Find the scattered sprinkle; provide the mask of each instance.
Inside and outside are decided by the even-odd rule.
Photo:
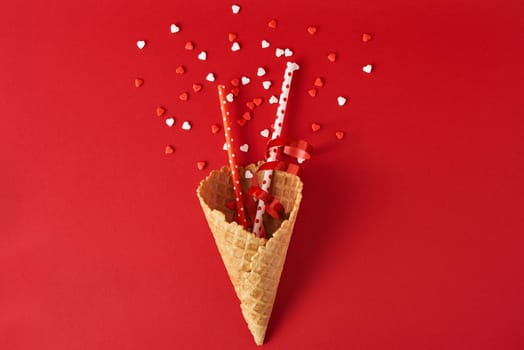
[[[247,121],[251,120],[251,112],[247,111],[242,115],[242,118],[246,120]]]
[[[239,147],[240,151],[244,152],[248,152],[249,147],[248,144],[244,144]]]
[[[176,73],[182,75],[185,73],[185,67],[181,65],[176,68]]]
[[[316,26],[309,26],[307,29],[308,33],[311,35],[317,34],[316,33],[318,29]]]
[[[247,179],[252,179],[253,177],[253,173],[248,169],[246,170],[245,170],[244,174],[244,178]]]
[[[231,9],[232,8],[233,15],[234,14],[238,14],[241,8],[239,7],[241,6],[234,4],[236,5],[232,5]]]
[[[236,88],[232,88],[231,91],[231,92],[235,97],[238,96],[239,92],[240,91],[238,87],[234,87]]]
[[[253,102],[256,106],[260,106],[262,104],[263,100],[262,98],[258,97],[259,98],[255,98],[254,97]]]
[[[205,61],[207,59],[207,55],[206,51],[202,51],[197,55],[199,56],[197,56],[199,60]]]
[[[170,31],[173,35],[174,34],[180,31],[180,27],[175,24],[171,24],[170,27]]]
[[[315,132],[319,130],[320,130],[321,126],[317,123],[312,123],[311,126],[312,131]]]
[[[342,140],[344,138],[345,134],[343,131],[337,131],[335,134],[335,135],[338,140]]]
[[[265,75],[266,73],[265,69],[263,67],[259,67],[257,71],[257,76],[261,77]]]
[[[228,35],[228,39],[230,42],[234,42],[237,38],[239,36],[235,33],[230,32]]]
[[[273,95],[273,96],[270,97],[269,102],[270,104],[274,104],[278,103],[278,99],[277,97]]]
[[[342,96],[338,96],[337,98],[337,102],[339,106],[344,106],[346,104],[347,100],[346,98]]]
[[[142,86],[144,82],[144,80],[140,78],[135,78],[134,83],[136,85],[134,86],[138,88]]]
[[[237,78],[235,78],[231,80],[230,83],[232,86],[237,87],[239,86],[240,80]]]
[[[313,89],[308,90],[308,94],[312,97],[315,97],[317,94],[317,89],[315,88],[311,88]]]
[[[227,151],[227,147],[228,149],[227,145],[228,147],[227,143],[228,142],[224,143],[223,148],[221,148],[225,151]]]
[[[253,102],[249,101],[245,103],[247,104],[246,105],[250,110],[254,110],[255,106],[255,104]]]
[[[215,134],[219,133],[221,129],[220,125],[216,124],[212,124],[214,125],[211,125],[211,131],[214,135]]]
[[[174,125],[175,119],[171,117],[172,118],[167,118],[165,121],[165,122],[167,126],[172,127]]]
[[[191,41],[187,41],[189,42],[186,42],[185,47],[186,50],[192,50],[194,49],[194,45]]]
[[[304,163],[306,159],[304,158],[299,158],[301,157],[297,158],[297,162],[300,164]]]
[[[268,23],[268,27],[273,28],[273,29],[277,28],[277,26],[278,24],[276,19],[271,19]]]
[[[188,121],[184,121],[182,125],[182,129],[185,130],[191,130],[192,126],[190,122]]]
[[[294,53],[291,49],[287,48],[284,51],[285,58],[286,57],[291,57]]]
[[[268,41],[264,40],[261,41],[261,46],[262,48],[266,48],[270,47],[270,43]]]
[[[368,64],[362,67],[362,71],[369,74],[372,72],[373,68],[374,67],[370,64]]]
[[[337,59],[337,54],[333,52],[332,52],[328,54],[328,60],[331,62],[335,62]]]
[[[244,126],[246,123],[246,119],[242,118],[238,118],[240,119],[237,119],[237,123],[241,126]]]
[[[196,94],[197,93],[202,90],[202,86],[203,85],[199,84],[196,83],[192,85],[193,90]]]
[[[156,110],[157,117],[158,115],[159,117],[164,115],[166,111],[167,110],[163,107],[157,107]]]
[[[197,161],[197,166],[198,170],[202,170],[206,168],[207,164],[205,161],[199,161],[198,163]]]
[[[262,84],[264,89],[267,90],[271,87],[272,83],[271,81],[263,81]]]
[[[322,78],[321,77],[317,77],[314,82],[314,86],[318,87],[322,87],[324,86],[324,82]]]
[[[262,136],[266,138],[269,137],[269,131],[268,129],[264,129],[260,131],[261,136]]]
[[[240,50],[240,46],[238,42],[234,42],[231,47],[231,49],[234,53],[235,52]]]
[[[138,40],[136,44],[139,49],[142,50],[146,45],[146,41],[142,40]]]
[[[245,76],[242,76],[241,79],[242,85],[246,85],[250,83],[250,81],[251,81],[249,77]]]
[[[363,42],[367,42],[373,39],[372,35],[369,33],[363,33],[362,36],[362,40]]]
[[[215,81],[215,77],[213,73],[208,73],[207,77],[206,75],[206,80],[210,82],[214,82]]]
[[[182,101],[187,101],[189,98],[189,94],[186,92],[184,92],[179,95],[179,99]]]
[[[174,153],[174,147],[170,145],[166,145],[168,146],[165,146],[165,151],[164,149],[165,154],[170,154]]]
[[[284,55],[285,54],[285,50],[280,48],[276,48],[275,52],[275,56],[278,57],[280,57]]]
[[[229,102],[233,102],[234,98],[234,97],[233,93],[230,93],[226,95],[226,100]]]

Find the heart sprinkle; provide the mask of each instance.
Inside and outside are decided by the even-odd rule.
[[[335,134],[335,135],[338,140],[342,140],[344,138],[345,134],[343,131],[337,131]]]
[[[235,78],[231,80],[230,83],[232,86],[237,87],[239,86],[240,80],[237,78]]]
[[[191,130],[192,126],[190,122],[188,121],[184,121],[182,125],[182,129],[185,130]]]
[[[270,86],[271,88],[272,82],[270,81],[263,81],[262,83],[263,87],[265,90],[269,90]]]
[[[368,64],[362,67],[362,71],[369,74],[372,72],[373,68],[374,67],[370,64]]]
[[[197,93],[202,90],[202,85],[196,83],[192,85],[193,90],[196,94]]]
[[[362,36],[362,40],[363,42],[367,42],[371,40],[372,40],[372,35],[369,33],[363,33]]]
[[[186,92],[184,92],[179,95],[179,99],[182,101],[187,101],[189,98],[189,94]]]
[[[244,152],[248,152],[249,148],[248,144],[244,144],[239,147],[240,151]]]
[[[308,90],[308,94],[312,97],[315,97],[317,94],[317,89],[315,88],[311,88],[313,89]]]
[[[271,19],[268,23],[268,27],[269,27],[273,29],[277,28],[277,26],[278,24],[276,19]]]
[[[262,136],[266,138],[269,137],[269,131],[268,129],[264,129],[260,132],[261,136]]]
[[[236,5],[232,5],[232,13],[234,14],[238,14],[241,8],[239,7],[241,6],[234,4]]]
[[[192,50],[194,49],[194,45],[191,41],[187,41],[189,42],[186,42],[185,47],[186,50]]]
[[[294,53],[291,49],[287,48],[284,51],[285,58],[286,57],[291,57]]]
[[[174,153],[174,149],[173,146],[169,145],[165,146],[165,151],[164,149],[165,154],[170,154]]]
[[[280,57],[284,55],[285,54],[285,50],[284,50],[280,48],[276,48],[275,52],[275,56],[278,57]]]
[[[273,96],[270,97],[269,102],[270,104],[274,104],[278,103],[278,99],[277,97],[273,95]]]
[[[174,34],[180,31],[180,27],[175,24],[171,24],[170,27],[170,31],[173,35]]]
[[[215,77],[213,73],[208,73],[207,77],[206,75],[206,80],[210,82],[214,82],[215,81]]]
[[[252,179],[253,177],[253,173],[248,169],[246,170],[245,170],[244,174],[244,178],[247,179]]]
[[[308,33],[311,35],[317,34],[316,33],[318,29],[316,26],[309,26],[307,29]]]
[[[252,116],[251,118],[251,112],[247,111],[242,115],[242,118],[247,121],[251,120]]]
[[[142,50],[146,45],[146,41],[142,40],[138,40],[136,44],[139,49]]]
[[[214,134],[216,134],[220,132],[221,128],[219,124],[215,124],[211,125],[211,132]]]
[[[246,119],[242,118],[241,118],[237,119],[238,126],[239,125],[243,127],[246,123]]]
[[[134,83],[135,83],[135,87],[139,88],[140,87],[143,85],[144,81],[143,79],[139,78],[135,78]]]
[[[258,97],[259,98],[255,98],[254,97],[253,102],[256,106],[260,106],[262,104],[263,100],[262,98]]]
[[[347,100],[345,97],[341,96],[340,96],[338,97],[337,98],[337,102],[339,106],[344,106],[346,104]]]
[[[248,101],[247,103],[246,101],[246,105],[250,110],[254,110],[255,106],[255,105],[252,101]]]
[[[319,87],[323,87],[324,83],[323,79],[321,77],[317,77],[314,82],[314,86]]]
[[[261,41],[261,46],[262,48],[266,48],[270,47],[270,43],[268,41],[264,40]]]
[[[175,121],[174,118],[167,118],[165,121],[166,125],[170,127],[172,127]]]
[[[250,83],[250,81],[251,81],[249,77],[245,76],[242,76],[241,79],[242,85],[246,85]]]
[[[166,111],[166,109],[162,107],[157,107],[156,110],[156,115],[159,116],[159,117],[164,115]]]
[[[184,66],[181,65],[176,68],[176,73],[182,75],[185,73],[185,69]]]
[[[232,32],[228,34],[228,39],[230,42],[234,42],[237,38],[239,36],[235,33],[232,33]]]
[[[234,53],[235,52],[240,50],[240,46],[238,42],[234,42],[231,47],[231,49]]]
[[[321,127],[318,123],[312,123],[311,126],[312,131],[314,132],[318,131]]]
[[[335,62],[337,59],[337,54],[333,52],[332,52],[328,54],[328,60],[331,62]]]
[[[261,77],[265,75],[266,73],[265,69],[263,67],[259,67],[257,71],[257,76]]]
[[[201,51],[198,56],[198,59],[204,61],[207,59],[207,55],[206,51]]]
[[[197,166],[198,170],[202,170],[205,169],[206,165],[207,167],[207,163],[204,161],[199,161],[198,163],[197,161]]]
[[[226,100],[231,103],[232,101],[233,103],[234,97],[233,93],[230,93],[226,95]]]

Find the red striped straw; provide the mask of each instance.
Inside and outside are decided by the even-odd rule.
[[[272,134],[272,139],[275,139],[281,136],[285,113],[292,79],[294,71],[298,70],[299,66],[295,63],[291,62],[287,62],[282,88],[279,100],[279,104],[273,126],[274,130]],[[258,237],[264,237],[265,233],[263,229],[263,216],[265,212],[265,204],[261,199],[258,202],[253,231]],[[261,189],[265,191],[269,190],[273,173],[272,169],[267,171],[265,171]],[[273,149],[270,153],[267,162],[274,161],[276,160],[276,150]]]
[[[231,127],[229,103],[226,98],[225,85],[218,85],[218,90],[220,105],[223,121],[225,136],[227,147],[229,164],[230,166],[235,197],[236,206],[239,220],[241,225],[247,230],[247,223],[243,200],[243,195],[240,183],[240,177],[238,171],[238,167],[236,163],[236,157],[234,144],[234,140],[231,134]]]

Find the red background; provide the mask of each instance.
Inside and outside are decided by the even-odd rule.
[[[523,37],[522,6],[520,1],[310,1],[238,1],[242,11],[235,17],[225,1],[115,1],[15,1],[3,3],[0,19],[0,348],[7,350],[38,349],[105,349],[256,348],[240,314],[239,306],[195,196],[195,188],[208,171],[226,163],[222,134],[212,135],[209,126],[220,121],[215,85],[203,80],[208,71],[216,74],[218,83],[246,73],[253,81],[241,91],[237,113],[243,112],[242,101],[258,96],[268,97],[255,73],[258,66],[266,67],[276,95],[285,61],[274,56],[275,46],[292,48],[301,67],[293,84],[287,118],[287,135],[305,138],[317,147],[313,159],[304,166],[304,197],[267,336],[266,349],[524,349],[523,205],[524,191]],[[258,132],[272,121],[275,106],[264,102],[237,137],[251,146],[241,163],[260,159],[265,142]],[[306,94],[316,76],[324,76],[326,84],[313,99]],[[177,121],[170,129],[154,111],[163,105]],[[238,32],[242,50],[230,52],[227,32]],[[367,76],[359,68],[366,63],[375,63],[375,71]],[[325,56],[333,49],[340,54],[337,63],[329,63]],[[168,30],[171,23],[179,23],[183,31],[173,36]],[[191,83],[199,81],[205,86],[199,94],[192,93]],[[188,69],[184,76],[177,76],[173,70],[181,63]],[[200,49],[209,52],[206,63],[195,59]],[[368,44],[359,39],[363,31],[375,34]],[[266,27],[271,17],[280,20],[276,31]],[[194,40],[196,51],[183,50],[185,40]],[[194,122],[190,132],[180,129],[183,119]],[[350,98],[343,108],[335,103],[339,94]],[[188,103],[176,98],[183,90],[191,93]],[[319,25],[314,37],[305,31],[309,24]],[[347,138],[338,142],[333,133],[344,129]],[[149,41],[144,51],[135,48],[138,39]],[[200,159],[209,162],[204,172],[195,167]],[[310,123],[319,122],[323,129],[313,134]],[[135,76],[146,80],[138,90],[133,83]],[[175,146],[175,154],[164,155],[166,144]],[[262,38],[271,42],[271,49],[260,49]]]

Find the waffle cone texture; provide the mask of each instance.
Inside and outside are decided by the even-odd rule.
[[[273,175],[271,192],[283,205],[285,209],[285,216],[280,221],[266,216],[264,222],[268,239],[256,237],[253,233],[247,231],[234,221],[235,211],[227,208],[226,203],[234,200],[234,194],[231,177],[230,168],[225,166],[220,169],[212,171],[200,184],[197,190],[197,195],[223,261],[240,303],[241,310],[244,317],[257,345],[263,344],[292,233],[302,196],[302,182],[299,177],[283,172],[275,171]],[[252,164],[244,169],[240,168],[242,187],[245,193],[253,181],[258,179],[245,179],[243,175],[246,168],[255,174],[257,166]],[[261,181],[262,175],[260,172],[258,181]]]

